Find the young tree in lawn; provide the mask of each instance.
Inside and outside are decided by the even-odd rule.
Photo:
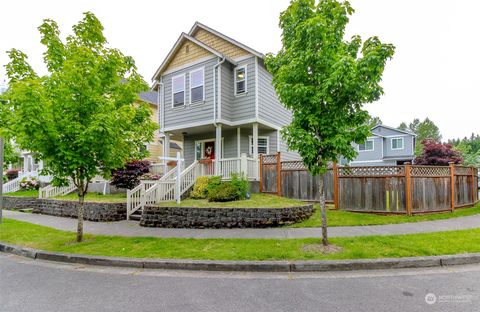
[[[8,53],[11,61],[5,66],[11,83],[6,96],[11,119],[10,130],[20,148],[34,152],[46,165],[46,173],[51,174],[56,185],[63,184],[70,178],[77,187],[79,200],[78,214],[77,241],[81,241],[83,234],[83,215],[84,197],[88,190],[88,182],[98,174],[108,177],[113,169],[121,168],[127,160],[142,157],[139,153],[145,142],[151,141],[156,126],[150,119],[151,112],[147,104],[133,104],[140,92],[148,88],[142,77],[138,73],[133,59],[122,54],[119,50],[109,47],[103,33],[103,27],[94,14],[87,12],[79,23],[73,26],[73,34],[67,37],[65,43],[60,37],[60,32],[56,22],[48,19],[38,28],[41,34],[41,42],[46,48],[43,58],[49,74],[45,76],[37,75],[27,61],[27,56],[19,50],[12,49]]]
[[[281,102],[294,113],[291,124],[283,129],[282,134],[288,145],[289,149],[298,151],[311,175],[323,175],[326,171],[329,163],[335,161],[341,156],[351,160],[357,155],[352,143],[363,143],[371,132],[368,123],[369,116],[362,104],[377,101],[384,91],[380,84],[386,61],[394,55],[394,45],[384,44],[375,36],[362,43],[360,36],[354,36],[348,41],[344,39],[345,28],[351,15],[354,11],[348,2],[340,2],[333,0],[322,0],[317,3],[313,0],[293,0],[286,11],[281,13],[280,20],[283,48],[275,55],[267,55],[266,66],[273,75],[273,84]],[[325,247],[328,243],[323,179],[320,179],[320,198],[322,221],[322,242]]]
[[[452,149],[452,145],[447,143],[440,143],[435,140],[422,140],[423,149],[422,154],[414,159],[414,163],[418,165],[448,166],[452,162],[456,164],[462,163],[463,160],[461,156],[461,152],[457,150]]]

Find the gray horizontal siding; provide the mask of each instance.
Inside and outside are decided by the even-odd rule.
[[[223,63],[221,69],[221,75],[222,79],[221,82],[221,114],[220,118],[224,119],[230,122],[234,113],[233,109],[234,107],[233,103],[234,99],[234,75],[231,63]]]
[[[279,126],[284,126],[290,124],[292,115],[290,111],[285,108],[278,99],[277,95],[272,84],[272,78],[270,74],[263,65],[259,62],[258,66],[259,80],[258,78],[259,88],[259,118],[261,119]]]
[[[231,121],[235,121],[255,118],[255,57],[239,62],[238,67],[245,65],[247,66],[247,93],[242,95],[236,96],[234,93],[233,79],[234,75],[234,67],[230,66],[230,74],[232,78],[232,85],[231,94],[233,95],[232,99],[231,116]],[[223,98],[222,101],[223,104]]]
[[[218,61],[215,58],[166,75],[162,77],[164,86],[164,100],[163,102],[165,106],[165,123],[164,127],[168,128],[173,127],[177,127],[186,124],[207,121],[211,121],[213,118],[213,68]],[[205,72],[205,101],[203,102],[189,104],[190,96],[190,91],[189,72],[202,67],[204,67]],[[185,105],[183,106],[172,108],[172,77],[182,74],[185,74]]]
[[[354,161],[370,161],[377,160],[381,161],[383,157],[382,146],[382,138],[378,137],[376,137],[372,139],[374,142],[374,147],[373,151],[358,151],[358,144],[354,144],[355,147],[358,152],[358,154]]]
[[[402,157],[404,156],[413,158],[414,154],[413,141],[413,136],[409,135],[406,136],[390,137],[384,139],[384,157]],[[397,149],[393,150],[391,147],[392,141],[395,138],[403,138],[404,142],[404,144],[403,149]]]

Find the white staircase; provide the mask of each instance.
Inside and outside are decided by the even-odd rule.
[[[193,186],[198,175],[199,170],[198,162],[196,161],[182,171],[182,162],[176,162],[181,165],[172,169],[158,181],[142,181],[142,183],[133,189],[127,192],[127,220],[135,212],[142,209],[147,205],[156,204],[162,202],[179,200],[184,193]]]
[[[16,178],[8,182],[3,185],[3,194],[10,193],[12,193],[20,190],[20,182],[23,178],[32,177],[33,177],[38,179],[39,173],[38,175],[38,171],[32,171],[30,172],[26,172],[21,174]]]
[[[51,198],[57,196],[62,196],[70,193],[76,190],[77,188],[74,184],[72,180],[69,180],[69,184],[66,186],[60,187],[49,185],[45,187],[39,189],[39,198]]]

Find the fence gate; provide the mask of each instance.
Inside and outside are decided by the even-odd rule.
[[[276,194],[281,195],[281,160],[280,151],[276,154],[272,155],[260,155],[260,192]]]

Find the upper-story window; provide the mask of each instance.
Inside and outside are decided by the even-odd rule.
[[[198,102],[200,101],[204,101],[204,70],[205,69],[201,68],[190,72],[190,103]]]
[[[235,95],[239,95],[244,94],[247,92],[247,67],[245,66],[241,66],[243,67],[239,67],[235,68],[234,72],[235,82]]]
[[[403,149],[404,147],[404,139],[402,138],[392,138],[391,141],[391,146],[392,150],[396,150]]]
[[[172,78],[172,106],[175,107],[180,106],[185,104],[185,76],[184,74],[182,75],[176,76]]]
[[[373,151],[374,149],[374,141],[372,140],[366,140],[365,143],[361,144],[359,144],[358,149],[360,151]]]

